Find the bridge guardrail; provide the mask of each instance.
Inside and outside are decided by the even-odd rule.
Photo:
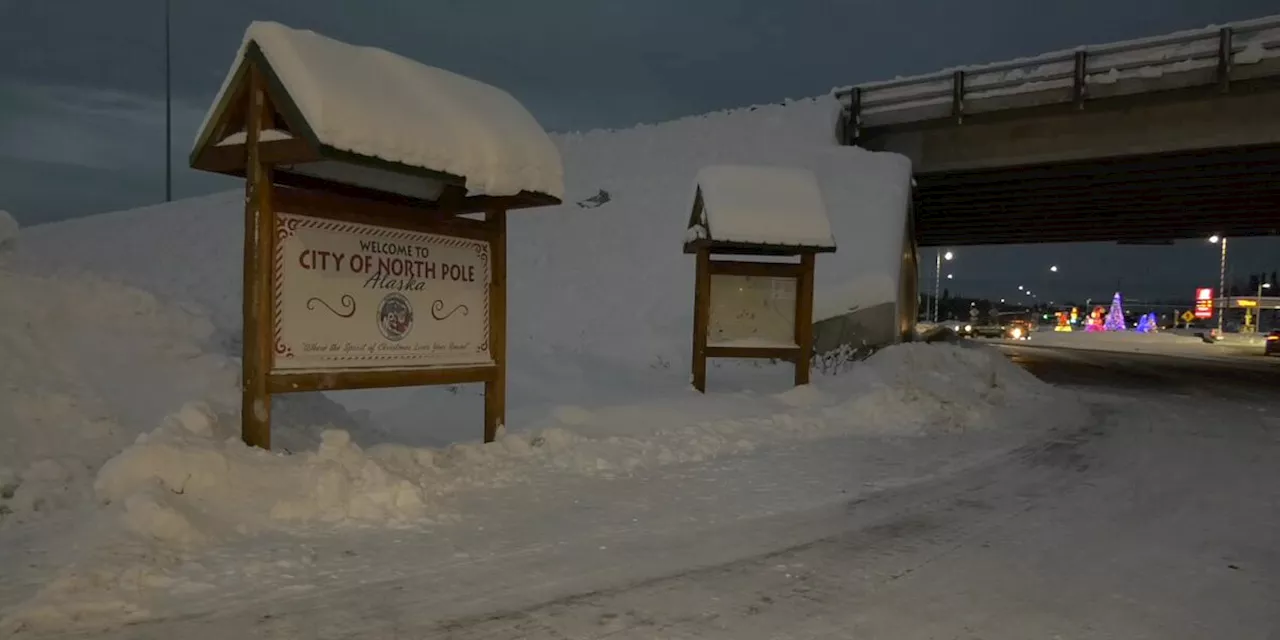
[[[1089,100],[1174,88],[1215,84],[1225,93],[1233,81],[1280,74],[1280,15],[1227,25],[1130,41],[1083,47],[1004,62],[960,68],[837,89],[834,93],[842,101],[845,143],[856,144],[864,128],[942,119],[962,121],[967,114],[1069,102],[1081,110]]]

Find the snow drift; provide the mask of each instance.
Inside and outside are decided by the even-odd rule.
[[[750,452],[766,445],[844,436],[922,437],[1014,426],[1044,411],[1073,411],[1073,405],[995,351],[984,347],[912,344],[885,349],[839,376],[819,378],[815,384],[774,394],[736,393],[705,400],[688,397],[594,410],[566,406],[521,433],[504,433],[494,444],[458,444],[441,450],[383,443],[365,449],[352,442],[348,430],[323,431],[317,450],[281,455],[247,447],[238,440],[238,423],[219,416],[200,402],[186,406],[102,467],[93,486],[99,501],[122,506],[127,527],[152,538],[186,546],[259,531],[309,525],[419,526],[458,518],[441,498],[463,491],[500,488],[546,472],[612,478],[667,466]]]
[[[239,406],[238,363],[214,349],[215,328],[199,310],[160,301],[152,294],[89,275],[37,276],[0,271],[0,409],[0,528],[37,519],[44,514],[83,504],[90,498],[92,479],[104,462],[193,398],[201,398],[210,411],[235,412]],[[314,447],[317,433],[326,426],[352,427],[355,423],[346,411],[317,394],[284,401],[281,434],[288,447]]]

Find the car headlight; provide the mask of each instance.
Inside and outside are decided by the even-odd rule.
[[[1022,330],[1019,328],[1013,328],[1010,333],[1013,338],[1020,338],[1022,334]]]
[[[972,325],[965,325],[964,327],[964,331],[967,332],[971,332],[972,330]]]

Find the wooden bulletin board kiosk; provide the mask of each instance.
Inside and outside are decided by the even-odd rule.
[[[808,170],[778,167],[710,166],[699,171],[684,252],[696,254],[696,274],[692,364],[693,384],[700,391],[706,392],[706,358],[773,358],[795,363],[795,385],[808,384],[813,347],[812,319],[815,253],[834,252],[836,248],[817,181]],[[747,256],[755,259],[723,259],[715,256]]]
[[[557,149],[537,122],[514,98],[499,89],[380,50],[353,46],[278,24],[256,22],[249,26],[241,49],[199,133],[189,162],[193,168],[245,178],[243,313],[242,436],[247,444],[269,449],[272,393],[466,383],[485,384],[484,439],[493,441],[505,414],[507,210],[558,204],[563,191],[563,171]]]

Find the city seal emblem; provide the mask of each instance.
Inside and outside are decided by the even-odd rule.
[[[377,315],[377,323],[381,334],[390,341],[397,342],[407,336],[412,329],[414,318],[412,306],[406,297],[399,293],[392,293],[385,296],[378,306]]]

